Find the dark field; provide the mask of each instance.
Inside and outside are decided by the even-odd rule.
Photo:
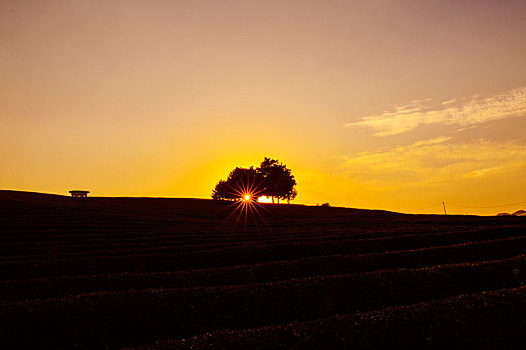
[[[526,217],[499,217],[406,215],[382,211],[284,205],[259,205],[259,215],[238,218],[227,203],[193,199],[103,198],[74,199],[69,197],[0,190],[0,348],[68,348],[245,349],[355,349],[390,348],[439,349],[450,348],[526,349]]]

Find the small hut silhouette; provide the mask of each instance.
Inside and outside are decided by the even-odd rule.
[[[72,194],[70,195],[73,197],[87,197],[87,195],[89,192],[90,191],[80,190],[72,190],[68,192]]]

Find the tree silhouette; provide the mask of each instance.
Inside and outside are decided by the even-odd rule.
[[[266,196],[272,198],[272,202],[286,199],[289,202],[296,197],[297,193],[295,180],[291,170],[277,160],[265,157],[259,167],[241,168],[237,167],[230,172],[226,181],[220,180],[216,185],[212,193],[212,198],[216,200],[252,200],[260,196]]]
[[[221,180],[219,180],[219,181],[216,185],[212,193],[212,199],[217,200],[230,200],[234,199],[232,196],[232,192],[230,187],[227,181]]]
[[[258,195],[261,191],[261,181],[260,176],[253,167],[245,168],[236,167],[235,169],[230,172],[226,181],[220,180],[216,185],[212,193],[212,198],[218,200],[252,200],[254,196]],[[244,198],[245,196],[249,196],[249,198]]]
[[[264,189],[261,193],[267,197],[271,197],[273,202],[276,197],[279,203],[280,199],[284,200],[287,199],[290,203],[290,200],[295,198],[297,194],[297,190],[295,188],[296,182],[290,170],[283,164],[279,163],[279,161],[265,157],[265,158],[258,168],[256,169],[263,180],[263,185]]]

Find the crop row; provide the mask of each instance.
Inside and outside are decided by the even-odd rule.
[[[148,273],[106,274],[92,275],[79,275],[29,279],[0,281],[0,299],[25,299],[62,296],[68,294],[77,294],[100,291],[112,291],[153,288],[158,289],[243,284],[257,282],[268,282],[312,276],[362,272],[393,268],[412,268],[452,263],[508,258],[526,252],[526,237],[518,237],[427,248],[355,255],[336,255],[309,257],[292,260],[273,261],[257,264],[241,265],[197,270]]]
[[[394,269],[355,274],[346,274],[305,278],[280,282],[221,287],[193,288],[94,293],[57,298],[2,302],[0,306],[0,320],[4,334],[0,337],[7,347],[44,347],[48,346],[65,347],[81,344],[86,347],[95,347],[148,344],[158,339],[171,339],[192,336],[213,330],[228,329],[243,329],[327,317],[335,314],[380,309],[391,306],[405,305],[467,293],[517,287],[526,282],[526,258],[522,256],[511,259],[481,263],[470,263],[438,266],[418,269]]]
[[[195,222],[188,218],[171,218],[165,222],[145,217],[143,212],[132,220],[121,220],[117,214],[108,218],[104,222],[100,222],[97,216],[87,217],[81,221],[60,213],[61,217],[46,217],[38,218],[33,216],[31,221],[26,220],[29,213],[24,213],[23,219],[19,222],[8,215],[0,215],[0,227],[3,233],[0,237],[1,244],[15,244],[20,241],[30,245],[34,242],[44,243],[62,238],[66,240],[81,241],[92,238],[108,238],[132,240],[136,238],[172,235],[192,241],[227,239],[233,236],[245,235],[245,239],[254,239],[257,233],[261,233],[260,238],[280,236],[282,237],[318,235],[334,233],[343,235],[361,233],[368,234],[386,232],[393,234],[419,233],[427,231],[467,230],[477,228],[501,227],[507,225],[525,225],[521,221],[513,220],[504,221],[500,218],[462,218],[438,216],[409,217],[397,214],[398,220],[391,220],[385,215],[366,219],[351,216],[352,210],[341,211],[340,217],[310,217],[306,215],[298,218],[282,217],[262,222],[240,223],[236,225],[230,220],[225,221],[220,218],[211,217],[202,222]]]
[[[301,242],[301,240],[286,243],[252,244],[240,244],[206,250],[196,248],[188,252],[165,248],[153,248],[145,251],[137,250],[114,250],[99,256],[93,254],[87,257],[79,256],[64,258],[52,252],[48,255],[39,259],[16,257],[0,262],[0,278],[5,279],[36,277],[55,275],[88,274],[126,272],[146,272],[228,266],[278,260],[290,260],[308,256],[316,256],[338,254],[358,254],[399,250],[416,249],[433,246],[449,245],[458,243],[524,235],[524,228],[511,226],[499,229],[492,228],[456,233],[409,234],[401,236],[364,239],[357,239]]]
[[[406,306],[392,307],[376,311],[335,316],[317,320],[245,330],[226,330],[208,333],[187,339],[158,341],[154,344],[137,348],[142,350],[153,349],[173,350],[194,349],[224,349],[233,350],[252,349],[256,350],[273,349],[437,349],[524,349],[526,345],[526,287],[516,288],[458,296],[440,300]]]
[[[472,241],[517,235],[526,233],[525,229],[520,226],[511,226],[495,228],[490,226],[481,228],[467,230],[458,228],[453,231],[407,233],[403,232],[386,233],[382,232],[372,233],[357,232],[345,234],[330,232],[319,234],[298,233],[290,235],[264,235],[260,233],[251,233],[247,235],[226,235],[222,237],[210,237],[206,234],[202,234],[186,237],[174,234],[158,236],[145,235],[136,237],[131,241],[129,237],[102,237],[98,235],[94,238],[78,237],[74,234],[65,234],[61,239],[51,239],[43,241],[36,241],[26,245],[24,241],[19,241],[0,245],[0,261],[8,261],[13,258],[19,261],[45,258],[52,253],[62,259],[84,256],[121,255],[152,252],[163,253],[177,253],[185,251],[199,251],[222,248],[227,248],[242,245],[273,245],[296,244],[300,242],[304,245],[310,244],[331,246],[336,244],[342,248],[353,244],[358,240],[385,239],[387,245],[394,244],[389,240],[397,240],[402,239],[423,241],[429,238],[441,244]]]
[[[345,234],[360,232],[395,232],[401,230],[405,232],[428,230],[432,227],[442,231],[452,227],[456,229],[480,226],[492,226],[512,223],[516,221],[496,218],[441,216],[420,216],[416,217],[387,212],[346,209],[342,208],[323,208],[296,206],[261,206],[263,218],[259,220],[249,219],[247,225],[242,218],[237,225],[233,225],[238,218],[230,215],[232,211],[228,204],[204,200],[150,199],[90,199],[86,201],[73,201],[69,198],[60,197],[50,200],[29,196],[24,200],[3,200],[7,193],[0,190],[0,229],[4,234],[0,235],[1,244],[23,241],[28,244],[35,242],[44,242],[49,239],[56,240],[63,236],[65,241],[78,239],[85,240],[99,233],[116,238],[129,238],[169,234],[179,237],[185,236],[190,239],[207,237],[211,239],[223,239],[234,233],[249,233],[246,239],[254,238],[254,234],[259,232],[267,236],[276,234],[281,236],[301,234],[306,235],[310,233],[320,235],[330,232]],[[29,214],[32,220],[27,220]]]

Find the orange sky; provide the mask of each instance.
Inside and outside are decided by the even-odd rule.
[[[216,182],[236,166],[258,165],[265,155],[279,159],[292,169],[298,183],[297,203],[311,204],[327,202],[340,206],[385,209],[406,212],[439,213],[444,200],[451,213],[490,214],[526,208],[526,1],[252,1],[248,0],[172,1],[8,1],[0,2],[0,188],[67,194],[69,189],[80,188],[101,196],[155,196],[208,198]]]

